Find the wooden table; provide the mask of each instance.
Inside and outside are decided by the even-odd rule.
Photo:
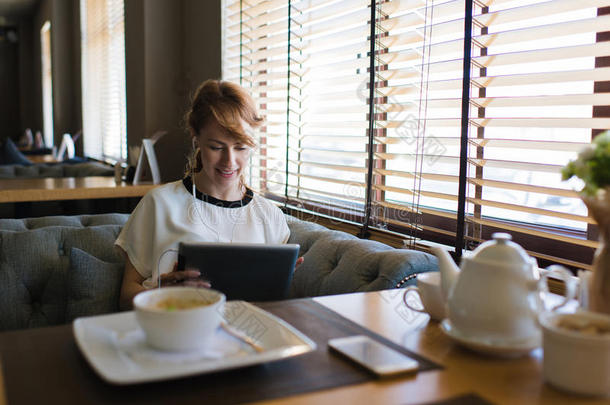
[[[0,203],[46,201],[89,199],[136,197],[140,197],[158,185],[150,184],[143,184],[135,185],[122,182],[117,184],[113,177],[91,176],[93,177],[67,178],[46,178],[24,179],[0,179]]]
[[[400,290],[389,290],[384,292],[359,293],[315,298],[316,301],[334,310],[350,320],[365,326],[398,343],[443,365],[444,369],[436,371],[428,371],[385,381],[374,380],[367,383],[314,392],[265,402],[269,404],[368,404],[372,403],[395,404],[418,404],[448,399],[465,394],[474,393],[486,400],[499,404],[608,404],[608,399],[593,399],[567,394],[550,387],[542,381],[541,350],[537,349],[530,356],[517,359],[499,359],[478,355],[456,345],[442,333],[437,323],[428,320],[428,316],[409,311],[401,303]],[[0,380],[0,405],[7,401],[3,397],[4,389]]]
[[[26,158],[33,163],[52,163],[57,162],[56,158],[52,155],[50,154],[46,154],[44,155],[27,155]]]

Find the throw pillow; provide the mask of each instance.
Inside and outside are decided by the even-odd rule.
[[[68,280],[69,297],[66,310],[66,321],[70,322],[78,317],[97,315],[119,311],[119,297],[124,267],[123,263],[110,263],[99,259],[80,249],[73,247],[70,252],[70,266]]]
[[[14,143],[11,139],[7,137],[3,145],[0,149],[0,164],[3,165],[13,164],[32,165],[32,163],[22,154]]]

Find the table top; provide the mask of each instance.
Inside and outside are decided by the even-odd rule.
[[[315,300],[357,323],[365,326],[408,349],[444,366],[443,370],[420,373],[416,378],[387,383],[373,382],[339,390],[335,393],[315,393],[290,398],[290,404],[318,402],[323,404],[361,402],[363,397],[374,397],[378,403],[423,403],[448,399],[461,394],[474,393],[495,404],[608,404],[608,399],[591,399],[562,392],[544,383],[542,377],[542,349],[536,349],[528,356],[515,359],[499,359],[474,353],[457,345],[441,331],[439,322],[429,320],[429,316],[411,311],[402,304],[402,290],[387,290],[379,292],[349,294],[349,298],[341,295],[315,298]],[[289,403],[281,399],[272,403]]]
[[[586,398],[565,393],[552,388],[542,381],[541,349],[534,350],[529,356],[516,359],[498,359],[473,353],[458,346],[443,334],[437,322],[430,321],[428,316],[408,310],[401,303],[401,290],[387,290],[380,292],[358,293],[314,298],[317,302],[399,344],[444,366],[441,370],[428,371],[387,380],[374,380],[362,384],[346,386],[267,401],[266,404],[305,404],[370,403],[374,397],[376,403],[401,404],[419,404],[450,399],[457,396],[473,393],[490,402],[500,404],[608,404],[607,399]],[[44,334],[47,328],[9,333],[14,337]],[[4,405],[6,401],[0,367],[0,405]]]
[[[140,197],[156,186],[152,183],[135,185],[123,182],[116,184],[114,177],[100,176],[90,176],[92,177],[44,178],[20,179],[0,179],[0,203],[67,200],[86,199],[111,198]]]
[[[32,162],[33,163],[52,163],[57,162],[56,158],[52,155],[50,154],[46,154],[44,155],[30,155],[26,156],[28,160]]]

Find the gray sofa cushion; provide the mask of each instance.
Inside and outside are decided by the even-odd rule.
[[[13,219],[0,219],[0,232],[5,231],[25,231],[48,227],[57,226],[75,228],[82,228],[109,225],[118,225],[122,226],[126,221],[129,216],[128,214],[99,214],[97,215],[67,216],[51,216],[35,218]]]
[[[90,161],[90,162],[71,164],[67,163],[45,164],[35,164],[28,166],[15,164],[11,165],[6,165],[0,166],[0,178],[51,178],[74,177],[103,176],[114,176],[114,169],[107,165],[97,162]]]
[[[402,249],[395,249],[379,242],[354,238],[334,239],[335,235],[330,234],[319,236],[312,246],[303,253],[304,262],[294,273],[290,294],[293,297],[316,296],[365,291],[372,291],[395,288],[399,281],[411,274],[438,270],[438,265],[434,256],[418,251]]]
[[[67,303],[66,314],[66,321],[70,322],[78,317],[117,312],[119,308],[118,304],[124,267],[124,261],[112,263],[97,258],[80,249],[73,247],[70,254],[70,265],[68,277],[68,289],[70,296]]]
[[[27,157],[22,154],[12,140],[12,139],[7,137],[4,142],[0,146],[0,165],[17,164],[25,165],[27,166],[33,164],[27,158]]]
[[[42,165],[37,164],[28,166],[20,165],[8,165],[0,166],[0,178],[4,178],[8,179],[15,178],[30,178],[51,177],[56,178],[63,177],[63,170],[61,165]]]
[[[304,257],[304,263],[295,271],[289,295],[293,298],[357,292],[372,291],[395,288],[400,281],[412,274],[438,270],[438,263],[436,257],[420,251],[393,248],[380,242],[360,239],[348,233],[329,229],[313,222],[303,221],[291,216],[286,216],[291,233],[288,243],[296,243],[300,245],[300,255]],[[414,284],[412,280],[404,285]]]
[[[31,218],[22,220],[12,219],[0,219],[0,309],[0,330],[16,329],[60,324],[67,322],[66,313],[67,306],[72,298],[68,285],[68,277],[70,265],[69,255],[72,248],[76,247],[106,262],[116,263],[124,261],[121,255],[113,249],[113,244],[128,214],[104,214],[88,216]]]
[[[114,176],[114,169],[108,165],[103,164],[98,162],[82,162],[84,163],[68,164],[62,164],[64,172],[63,177],[77,177],[100,176]]]
[[[288,243],[300,244],[300,255],[304,256],[315,243],[322,238],[326,238],[334,240],[357,240],[357,237],[348,233],[329,229],[313,222],[303,221],[291,216],[286,215],[287,222],[289,226],[291,233]]]
[[[64,269],[68,259],[63,257],[58,246],[53,249],[49,249],[49,241],[54,239],[55,230],[48,228],[29,232],[21,232],[10,234],[3,234],[0,240],[0,250],[3,254],[0,260],[0,283],[2,290],[0,297],[0,310],[3,314],[0,318],[0,330],[11,329],[42,326],[64,322],[66,287],[66,273]]]

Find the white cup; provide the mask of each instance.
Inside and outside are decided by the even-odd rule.
[[[406,288],[403,297],[404,304],[410,309],[417,312],[426,313],[433,319],[440,321],[446,317],[446,306],[442,295],[440,273],[438,272],[429,272],[418,274],[417,279],[417,286],[411,286]],[[418,295],[423,306],[423,309],[412,306],[409,301],[408,296],[410,292],[414,292]]]
[[[165,351],[185,351],[202,349],[212,337],[222,321],[222,313],[226,299],[225,295],[212,289],[185,287],[167,287],[158,289],[154,289],[139,293],[133,300],[136,319],[146,336],[147,343],[153,348]],[[183,309],[172,310],[159,308],[158,304],[166,299],[179,300],[202,300],[209,303],[204,305]]]
[[[610,397],[610,334],[606,333],[598,334],[587,332],[583,329],[591,325],[597,325],[602,327],[607,331],[610,327],[610,316],[603,314],[584,311],[571,314],[564,314],[552,312],[543,313],[540,317],[540,321],[543,331],[543,348],[544,352],[543,367],[543,374],[545,381],[558,388],[575,393],[584,395]],[[570,328],[562,327],[563,324],[580,326],[578,328]]]

